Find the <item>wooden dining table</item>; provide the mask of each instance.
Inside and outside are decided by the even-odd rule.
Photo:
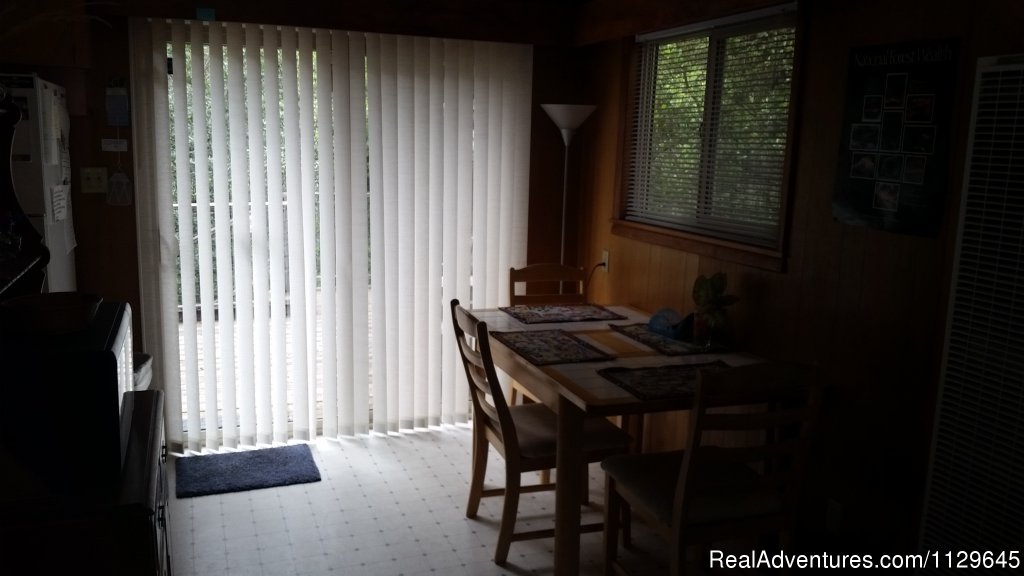
[[[495,366],[518,382],[558,414],[558,441],[556,463],[554,573],[558,575],[575,575],[579,574],[581,505],[585,502],[582,470],[585,465],[581,450],[584,418],[603,417],[689,409],[692,404],[692,393],[684,392],[653,397],[632,392],[607,377],[608,369],[636,369],[717,364],[724,366],[735,366],[757,362],[758,358],[740,353],[671,350],[667,354],[611,326],[643,331],[650,319],[649,314],[627,306],[612,305],[602,306],[587,305],[598,311],[598,316],[619,316],[618,318],[569,321],[544,321],[543,316],[521,320],[514,316],[515,308],[470,310],[478,319],[487,322]],[[551,335],[556,330],[555,336],[570,335],[590,348],[605,354],[605,358],[563,362],[550,358],[539,358],[529,350],[517,349],[511,336],[529,340],[531,336],[520,333],[536,332],[538,341]]]

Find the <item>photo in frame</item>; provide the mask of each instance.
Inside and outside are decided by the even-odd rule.
[[[950,129],[959,61],[959,46],[954,38],[854,48],[849,52],[848,81],[838,162],[836,187],[833,193],[833,218],[842,223],[867,226],[893,232],[923,236],[936,236],[942,223],[949,169]]]

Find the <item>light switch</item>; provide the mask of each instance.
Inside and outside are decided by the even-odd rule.
[[[81,180],[82,192],[85,194],[106,194],[108,190],[108,183],[107,168],[103,167],[86,167],[81,169]]]

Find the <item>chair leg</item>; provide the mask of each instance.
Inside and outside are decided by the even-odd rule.
[[[580,487],[581,491],[581,503],[585,506],[591,504],[591,501],[589,491],[589,465],[585,463],[581,471]]]
[[[643,451],[644,421],[644,414],[631,414],[620,416],[619,426],[629,434],[633,439],[633,443],[629,450],[633,453],[639,453]]]
[[[623,547],[627,549],[632,548],[631,527],[632,523],[631,510],[629,502],[621,501],[621,509],[622,541]]]
[[[472,473],[469,496],[466,515],[467,518],[476,518],[484,486],[484,480],[486,473],[489,443],[483,434],[478,434],[474,429],[473,440]]]
[[[615,573],[614,565],[617,557],[618,539],[622,501],[616,492],[614,479],[606,476],[603,544],[604,548],[604,575],[609,576]]]
[[[503,508],[497,545],[494,558],[495,564],[502,565],[506,563],[516,523],[520,493],[521,483],[520,473],[507,464],[506,471],[506,482]]]

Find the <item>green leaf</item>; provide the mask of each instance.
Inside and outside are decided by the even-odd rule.
[[[711,316],[711,321],[719,321],[724,320],[724,308],[739,301],[737,296],[725,293],[727,285],[727,275],[721,271],[709,278],[702,274],[695,279],[692,294],[697,310]]]
[[[726,289],[727,283],[727,278],[726,274],[722,272],[718,272],[711,277],[710,282],[710,287],[712,297],[717,297],[723,295]]]

